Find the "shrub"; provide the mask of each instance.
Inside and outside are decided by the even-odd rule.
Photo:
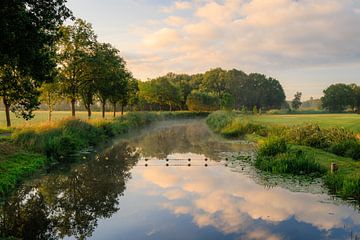
[[[192,111],[214,111],[218,110],[220,105],[220,101],[218,97],[217,96],[209,95],[211,94],[195,91],[193,91],[187,98],[186,104],[189,110]]]

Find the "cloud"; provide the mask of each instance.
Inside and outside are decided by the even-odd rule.
[[[179,16],[166,14],[159,26],[151,32],[143,32],[143,44],[137,45],[135,51],[140,51],[146,55],[156,55],[165,60],[159,64],[159,62],[138,63],[137,59],[132,59],[133,63],[129,67],[138,70],[142,69],[147,72],[134,72],[135,76],[142,76],[153,77],[172,71],[194,73],[200,71],[205,71],[212,67],[237,68],[249,72],[254,71],[268,73],[291,69],[322,67],[331,67],[335,65],[355,64],[360,62],[360,49],[358,45],[360,38],[360,17],[358,4],[351,0],[320,0],[316,1],[304,0],[299,1],[289,0],[276,0],[272,1],[254,0],[226,0],[222,1],[210,1],[176,2],[167,9],[167,13],[185,9],[190,9],[189,13]]]
[[[279,239],[277,235],[273,235],[262,229],[253,229],[254,221],[261,220],[274,224],[279,223],[293,217],[298,221],[308,223],[316,227],[320,230],[330,230],[344,225],[345,221],[360,224],[358,215],[353,213],[353,208],[330,202],[327,195],[294,192],[281,188],[266,189],[262,186],[255,183],[252,179],[245,175],[229,171],[220,171],[216,168],[176,168],[147,168],[138,173],[150,183],[158,186],[158,192],[167,198],[161,203],[163,207],[170,210],[176,215],[187,214],[191,215],[195,224],[201,227],[211,226],[227,234],[248,231],[248,239],[266,239],[265,235],[272,239]]]
[[[167,17],[164,21],[167,25],[174,26],[180,26],[185,24],[186,22],[187,24],[187,20],[184,18],[176,16],[171,16]]]
[[[161,10],[162,12],[167,13],[171,13],[178,10],[185,10],[190,9],[192,8],[192,4],[190,2],[184,1],[175,1],[175,3],[171,6],[167,7],[163,7]]]
[[[158,49],[163,48],[170,47],[175,44],[177,44],[180,40],[181,42],[181,36],[176,30],[169,28],[163,28],[159,30],[144,38],[144,42],[145,46],[151,47],[153,49]]]

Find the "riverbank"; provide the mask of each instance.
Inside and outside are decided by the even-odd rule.
[[[3,197],[16,187],[19,182],[31,175],[38,170],[46,168],[55,164],[72,162],[76,160],[76,153],[82,150],[97,146],[116,136],[128,133],[133,130],[139,129],[149,125],[155,122],[173,119],[205,118],[209,113],[197,112],[165,112],[161,113],[151,112],[139,112],[135,113],[130,113],[112,120],[96,120],[88,121],[77,119],[67,119],[52,123],[45,123],[30,127],[21,129],[15,129],[12,135],[0,137],[0,197]]]
[[[360,163],[359,159],[360,147],[360,142],[356,137],[356,133],[340,127],[323,128],[314,123],[288,126],[259,123],[256,116],[248,116],[230,112],[215,112],[208,116],[207,121],[208,126],[215,132],[229,138],[239,137],[243,137],[250,141],[257,143],[258,147],[258,158],[253,164],[259,169],[277,174],[291,174],[314,175],[321,176],[325,183],[332,193],[339,195],[345,198],[353,198],[360,201]],[[338,170],[334,173],[331,172],[330,167],[331,163],[336,163]]]

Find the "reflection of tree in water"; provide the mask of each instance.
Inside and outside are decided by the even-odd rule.
[[[227,152],[240,151],[240,145],[231,145],[210,132],[206,126],[206,125],[200,122],[201,123],[195,123],[171,126],[162,128],[157,128],[147,133],[142,135],[134,140],[134,145],[135,145],[141,148],[141,153],[146,157],[153,157],[161,159],[166,158],[169,154],[176,153],[190,153],[202,154],[209,158],[216,159],[218,158],[218,153],[221,151]]]
[[[125,143],[120,143],[105,151],[97,160],[93,160],[73,167],[69,173],[65,174],[53,175],[47,176],[30,186],[25,186],[19,190],[15,195],[6,202],[1,210],[0,228],[1,236],[11,236],[26,239],[53,239],[59,237],[70,236],[74,236],[79,239],[83,239],[91,236],[96,226],[98,218],[109,218],[114,212],[118,211],[118,196],[122,195],[126,187],[125,185],[127,181],[131,176],[129,170],[136,164],[138,157],[137,153]]]

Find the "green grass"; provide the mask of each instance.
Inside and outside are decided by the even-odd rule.
[[[4,161],[1,162],[0,167],[0,196],[3,196],[7,192],[15,187],[18,182],[25,177],[29,176],[37,170],[45,165],[46,161],[46,157],[39,154],[33,154],[24,152],[20,152],[12,155]]]
[[[317,123],[321,127],[327,128],[334,127],[342,127],[353,131],[360,134],[360,114],[288,114],[286,115],[254,115],[248,116],[250,120],[256,123],[274,125],[286,125],[288,126],[301,124],[306,123]]]

